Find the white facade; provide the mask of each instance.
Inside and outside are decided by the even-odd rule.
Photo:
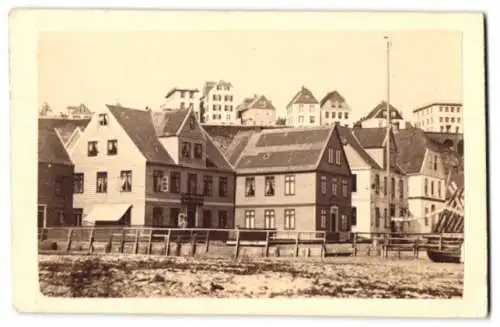
[[[200,93],[198,89],[179,89],[175,88],[170,91],[165,98],[165,102],[159,107],[164,110],[193,109],[196,115],[197,119],[199,119],[200,109]]]
[[[276,109],[264,109],[257,108],[253,109],[247,109],[241,113],[241,125],[265,126],[271,126],[275,125],[276,121]]]
[[[385,127],[387,126],[387,122],[386,118],[371,118],[364,120],[360,123],[363,128],[372,128]],[[395,130],[404,129],[406,126],[406,122],[404,119],[400,119],[394,118],[395,119],[391,119],[391,123],[394,129]]]
[[[352,111],[351,109],[345,100],[336,90],[327,94],[322,100],[320,104],[320,123],[322,126],[331,125],[335,125],[335,123],[338,123],[342,126],[348,127],[352,127]]]
[[[292,99],[286,108],[286,116],[285,118],[287,126],[300,127],[304,127],[321,126],[321,120],[319,103],[309,89],[302,87]]]
[[[214,125],[232,125],[239,124],[236,113],[235,98],[234,88],[231,83],[221,81],[217,83],[206,82],[202,101],[203,119],[201,122]]]
[[[458,103],[435,103],[413,110],[413,117],[415,126],[425,131],[449,133],[463,133],[462,104]]]

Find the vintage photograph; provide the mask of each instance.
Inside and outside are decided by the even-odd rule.
[[[467,252],[466,209],[465,138],[482,131],[465,128],[465,112],[486,109],[464,100],[463,33],[452,29],[355,29],[203,28],[196,29],[132,30],[43,30],[37,36],[38,89],[37,254],[39,292],[46,298],[118,298],[389,299],[438,299],[451,301],[463,298],[465,267],[471,256],[487,254]]]

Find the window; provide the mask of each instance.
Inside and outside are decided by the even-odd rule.
[[[423,215],[425,216],[424,220],[425,226],[428,226],[429,225],[428,216],[427,216],[429,212],[428,208],[425,208],[424,211],[425,214]]]
[[[337,179],[336,177],[332,177],[332,195],[335,196],[337,195],[338,184],[337,183]]]
[[[189,98],[192,99],[194,98],[194,93],[195,92],[191,91],[189,93]]]
[[[459,133],[459,126],[456,126],[455,131],[457,133]]]
[[[320,228],[325,229],[327,224],[327,216],[328,210],[323,208],[323,209],[320,210]]]
[[[384,195],[387,195],[387,184],[388,180],[387,182],[387,177],[384,177],[383,190]]]
[[[88,144],[88,156],[97,156],[98,152],[97,143],[99,142],[95,141],[89,141]]]
[[[199,143],[195,143],[194,146],[194,158],[201,159],[203,158],[203,145]]]
[[[298,112],[303,112],[303,108],[304,110],[303,105],[303,104],[299,104]]]
[[[180,109],[185,109],[185,104],[186,103],[182,102],[180,104]]]
[[[352,192],[357,192],[357,176],[356,174],[352,174]]]
[[[117,140],[108,140],[107,147],[107,154],[110,155],[116,155],[117,153]]]
[[[375,176],[375,190],[376,194],[379,194],[380,192],[380,177],[377,173]]]
[[[344,117],[346,119],[350,118],[349,117],[349,116],[348,112],[345,112]]]
[[[299,124],[304,123],[304,118],[301,114],[299,117],[298,115],[298,122]]]
[[[434,161],[433,168],[436,172],[437,171],[438,161],[438,156],[436,155],[434,155]]]
[[[428,180],[429,179],[425,178],[424,183],[424,195],[427,196],[428,194]]]
[[[255,177],[246,177],[245,180],[245,196],[247,197],[251,197],[255,196]]]
[[[449,117],[445,117],[445,122],[449,122]]]
[[[226,115],[226,120],[231,120],[231,115],[229,114]]]
[[[203,216],[202,223],[202,228],[209,228],[211,227],[212,215],[212,211],[210,210],[203,210],[202,215]]]
[[[180,172],[172,172],[170,175],[171,189],[171,193],[180,193],[181,189],[181,176]]]
[[[439,111],[442,112],[443,111],[443,107],[439,107]]]
[[[255,227],[255,211],[253,210],[245,210],[245,228],[250,229],[256,228]]]
[[[334,162],[334,152],[333,148],[328,148],[328,162],[331,164],[335,163]]]
[[[188,173],[187,178],[187,189],[189,194],[197,194],[197,176],[196,174]]]
[[[378,228],[380,227],[380,208],[376,207],[375,210],[375,227]]]
[[[350,230],[348,221],[347,216],[346,214],[342,214],[340,218],[340,231],[342,232],[346,232]]]
[[[275,194],[275,180],[274,176],[266,176],[265,179],[265,195],[268,196],[274,196]]]
[[[227,197],[228,193],[228,186],[227,177],[219,177],[219,196],[223,197]]]
[[[394,199],[396,192],[396,188],[395,179],[393,176],[391,179],[391,190],[390,188],[391,194],[391,198]]]
[[[286,175],[285,178],[285,195],[295,195],[295,176],[293,175]]]
[[[438,182],[438,197],[441,198],[442,194],[441,187],[441,183],[443,182],[439,181]]]
[[[285,221],[284,228],[286,230],[291,230],[295,229],[295,209],[285,209],[284,214]]]
[[[218,227],[221,228],[230,228],[228,218],[228,212],[224,210],[220,210],[219,212],[218,210]]]
[[[388,212],[387,208],[384,208],[384,226],[385,228],[389,227],[388,220]]]
[[[191,157],[191,144],[188,142],[182,142],[181,153],[182,153],[182,157],[188,159]]]
[[[206,196],[213,196],[213,177],[211,176],[204,176],[203,181],[203,194]]]
[[[315,116],[310,116],[309,119],[310,123],[313,124],[315,123]]]
[[[266,209],[264,212],[264,228],[267,229],[274,229],[275,227],[275,211],[271,209]]]
[[[345,197],[349,196],[348,195],[348,181],[344,179],[343,181],[342,179],[342,195]]]
[[[439,122],[443,122],[443,117],[439,117]]]
[[[325,118],[329,118],[329,113],[327,110],[325,113]]]
[[[443,132],[444,130],[444,126],[440,126],[440,131]]]
[[[451,117],[450,119],[453,124],[455,121],[455,117]]]
[[[156,192],[167,192],[168,190],[168,177],[167,179],[163,172],[164,171],[156,170],[153,173],[153,181],[154,179],[153,187],[153,191]]]
[[[106,126],[108,123],[107,114],[103,113],[101,114],[99,114],[99,125],[104,126]]]
[[[460,123],[460,118],[458,118],[460,117],[456,118],[457,123]]]
[[[356,226],[357,224],[357,207],[352,207],[352,220],[351,224],[352,226]]]
[[[399,182],[399,198],[402,199],[403,199],[404,195],[404,183],[403,179],[400,179]]]
[[[212,106],[214,112],[215,110],[216,112],[217,106],[215,104]],[[214,120],[216,115],[212,115],[214,116]]]
[[[121,192],[131,192],[132,190],[132,171],[128,170],[126,171],[122,171],[120,172],[121,188],[120,187]]]
[[[63,192],[63,183],[64,177],[60,176],[56,176],[55,178],[54,185],[54,194],[57,196],[61,196]]]
[[[163,208],[161,207],[153,207],[152,228],[153,227],[159,228],[163,226]]]
[[[335,153],[335,161],[336,165],[341,165],[341,152],[340,150],[336,150]]]
[[[96,191],[98,193],[106,193],[107,191],[107,172],[97,172]]]
[[[322,194],[326,194],[327,188],[326,180],[327,180],[326,176],[321,176],[320,179],[320,189]]]
[[[214,101],[217,100],[217,97],[214,93],[213,97],[212,97]]]
[[[173,226],[179,226],[179,219],[180,209],[178,208],[170,208],[170,221]]]
[[[331,117],[333,120],[336,116],[336,112],[332,112]]]
[[[449,109],[446,105],[445,110],[446,113],[447,111],[448,113]]]
[[[450,107],[450,111],[453,112],[454,112],[455,107],[454,109],[454,107]]]
[[[434,181],[431,181],[431,195],[434,196]]]
[[[84,191],[84,174],[82,173],[75,173],[73,177],[73,193],[83,193]]]

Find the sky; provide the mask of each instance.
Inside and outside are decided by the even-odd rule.
[[[39,39],[39,106],[46,101],[56,112],[64,110],[66,106],[84,103],[93,111],[101,111],[106,104],[120,103],[123,107],[159,109],[167,92],[173,87],[202,89],[204,82],[210,80],[226,80],[233,84],[237,101],[260,93],[269,98],[277,109],[277,116],[284,116],[286,105],[302,86],[308,87],[319,101],[330,91],[336,90],[348,101],[354,120],[364,116],[381,101],[386,99],[386,46],[383,35],[390,35],[392,44],[390,55],[391,79],[391,103],[402,112],[406,119],[411,120],[412,109],[436,101],[462,102],[461,34],[453,31],[395,31],[391,32],[309,31],[257,31],[195,31],[184,31],[90,32],[43,32]]]

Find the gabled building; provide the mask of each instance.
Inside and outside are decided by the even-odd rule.
[[[238,113],[238,117],[241,121],[242,125],[269,126],[275,125],[276,121],[276,110],[271,101],[263,95],[254,95],[254,98],[245,98],[242,103],[237,109]]]
[[[303,87],[299,90],[288,104],[286,108],[286,125],[289,126],[299,127],[302,126],[319,126],[321,122],[320,117],[319,103],[310,90],[302,86]]]
[[[352,129],[344,127],[338,127],[339,132],[353,177],[352,202],[354,219],[352,231],[365,233],[382,232],[388,232],[396,228],[399,232],[403,226],[391,226],[390,217],[408,216],[408,180],[406,174],[396,161],[397,148],[393,133],[390,138],[391,160],[391,173],[388,178],[385,156],[386,152],[387,130],[382,128]]]
[[[233,85],[229,82],[223,81],[217,82],[210,81],[205,83],[203,89],[200,99],[200,118],[203,123],[215,125],[228,125],[239,124],[236,115],[235,97]]]
[[[429,132],[454,133],[463,133],[463,120],[462,122],[463,107],[461,103],[445,102],[435,102],[420,107],[413,110],[413,118],[415,126]]]
[[[181,223],[179,213],[187,214],[187,227],[212,227],[227,228],[233,225],[234,182],[235,176],[233,169],[198,122],[193,109],[159,112],[152,112],[107,105],[101,113],[94,115],[70,153],[75,165],[74,210],[81,213],[86,224],[167,227],[178,227]]]
[[[193,109],[195,113],[198,120],[200,120],[200,93],[198,89],[185,89],[175,87],[168,92],[165,97],[165,101],[163,105],[159,108],[166,111],[172,111],[187,109]]]
[[[387,110],[387,101],[382,101],[369,112],[368,115],[362,118],[359,123],[363,128],[386,127],[387,125],[387,118],[386,114]],[[393,126],[395,131],[397,131],[401,129],[405,129],[407,125],[407,121],[403,117],[400,111],[391,104],[390,103],[389,107],[391,118],[391,122]]]
[[[351,109],[342,95],[337,91],[335,90],[328,93],[324,96],[320,102],[321,113],[320,114],[321,125],[327,126],[332,125],[338,123],[342,126],[351,127],[352,125]]]
[[[235,213],[236,225],[244,228],[307,231],[327,231],[340,232],[341,237],[347,237],[347,232],[351,231],[352,215],[351,199],[352,181],[351,172],[336,128],[319,127],[315,128],[298,128],[270,129],[257,132],[244,132],[236,137],[225,153],[237,171]]]
[[[426,136],[425,132],[417,128],[411,128],[399,131],[395,136],[396,142],[399,150],[398,157],[398,162],[408,175],[408,182],[409,186],[408,197],[409,208],[413,216],[417,218],[422,217],[428,218],[417,219],[410,223],[408,227],[415,231],[424,233],[430,232],[437,221],[438,216],[431,213],[441,210],[446,200],[446,179],[447,173],[443,158],[444,147],[435,142]]]
[[[80,104],[75,106],[68,106],[66,107],[66,111],[67,112],[62,115],[66,118],[73,119],[90,119],[94,113],[83,103]]]
[[[73,226],[78,224],[77,217],[73,216],[72,208],[73,202],[73,176],[74,166],[66,150],[65,145],[68,140],[68,135],[73,134],[73,130],[84,128],[88,121],[83,121],[60,119],[44,119],[39,119],[38,126],[38,188],[37,227],[68,226]]]

